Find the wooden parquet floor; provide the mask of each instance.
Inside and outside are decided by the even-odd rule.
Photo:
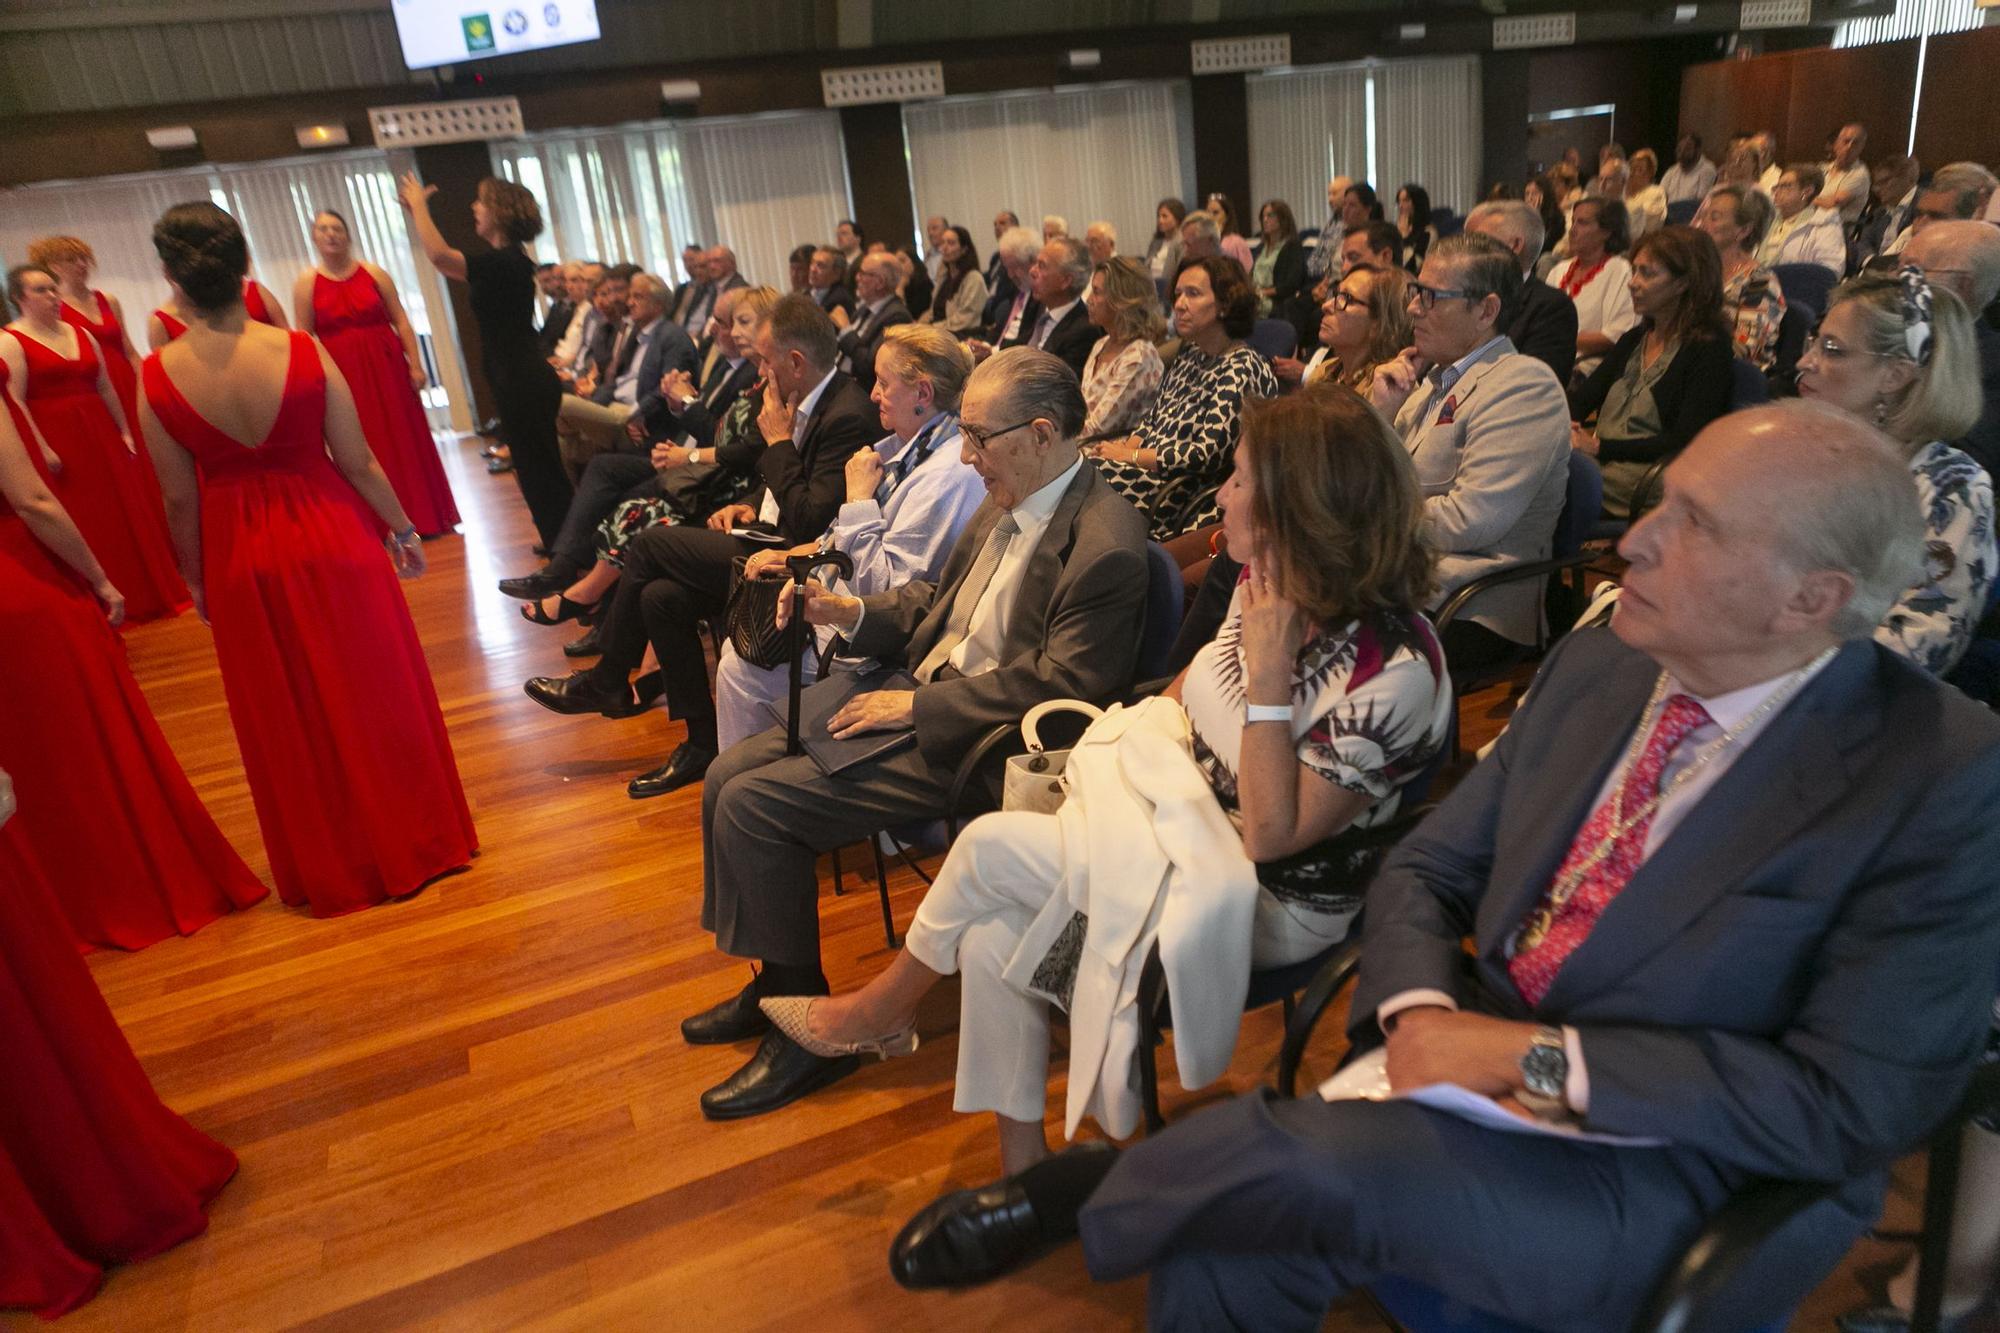
[[[676,1023],[734,991],[748,975],[700,930],[699,789],[634,804],[622,784],[669,753],[681,730],[660,715],[620,722],[550,715],[522,696],[526,676],[563,671],[562,633],[526,625],[492,582],[533,567],[530,531],[511,478],[485,476],[469,438],[445,448],[465,533],[429,544],[430,573],[408,588],[484,845],[475,865],[407,901],[324,923],[273,901],[135,955],[94,955],[90,966],[165,1100],[241,1154],[242,1172],[213,1206],[208,1234],[152,1261],[114,1272],[99,1298],[63,1322],[71,1330],[714,1329],[1005,1328],[1009,1331],[1138,1327],[1142,1284],[1091,1285],[1073,1247],[993,1287],[956,1296],[905,1294],[888,1278],[886,1244],[906,1217],[943,1189],[997,1174],[989,1122],[951,1113],[957,990],[941,986],[920,1020],[925,1045],[915,1058],[877,1065],[781,1113],[724,1126],[703,1121],[695,1098],[746,1058],[751,1047],[688,1048]],[[206,630],[189,616],[127,634],[133,666],[176,750],[224,831],[260,873],[266,866]],[[872,879],[850,874],[847,896],[823,898],[826,966],[836,988],[854,987],[887,963]],[[1281,1031],[1277,1013],[1249,1015],[1228,1087],[1190,1095],[1167,1083],[1169,1114],[1269,1079]],[[1467,702],[1468,739],[1490,737],[1507,710],[1506,688]],[[896,917],[906,925],[923,885],[905,869],[891,878]],[[1334,1312],[1329,1328],[1380,1328],[1356,1303]],[[1844,1272],[1815,1305],[1843,1309],[1856,1290]],[[7,1331],[39,1326],[19,1315],[0,1320]],[[1049,1102],[1060,1133],[1060,1081]]]

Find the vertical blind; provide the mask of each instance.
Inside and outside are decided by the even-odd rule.
[[[1281,198],[1291,203],[1303,227],[1324,221],[1324,190],[1330,178],[1342,174],[1375,185],[1392,217],[1394,193],[1405,183],[1424,184],[1434,204],[1463,213],[1480,199],[1478,175],[1482,154],[1479,58],[1470,56],[1319,67],[1251,76],[1248,82],[1251,181],[1255,200],[1244,207],[1247,214],[1267,198]]]
[[[1121,251],[1143,254],[1160,198],[1174,194],[1194,204],[1192,113],[1187,83],[1175,81],[949,98],[904,105],[903,120],[917,218],[940,214],[969,229],[984,261],[991,239],[990,218],[1002,208],[1012,210],[1035,232],[1043,215],[1061,214],[1079,239],[1091,221],[1110,220],[1118,231]]]
[[[836,222],[853,212],[837,112],[807,112],[645,124],[606,131],[537,135],[493,144],[491,150],[496,174],[523,184],[538,197],[549,225],[536,247],[542,260],[585,258],[633,262],[669,280],[683,277],[677,253],[684,244],[729,244],[747,278],[785,288],[788,254],[797,244],[830,244]]]
[[[1982,18],[1976,0],[1897,0],[1892,12],[1884,16],[1844,20],[1838,24],[1831,44],[1834,49],[1973,29],[1981,26]]]

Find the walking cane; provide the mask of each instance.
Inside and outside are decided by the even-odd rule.
[[[791,756],[802,754],[799,713],[802,688],[802,661],[809,639],[804,613],[805,585],[812,571],[823,565],[832,565],[841,578],[852,579],[853,565],[849,554],[836,549],[804,555],[790,555],[785,562],[793,583],[792,614],[786,627],[789,658],[789,703],[785,754]]]

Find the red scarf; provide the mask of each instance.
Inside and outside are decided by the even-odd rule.
[[[1560,289],[1574,301],[1580,294],[1607,264],[1610,256],[1606,256],[1587,269],[1580,269],[1577,262],[1572,260],[1568,271],[1560,284]]]

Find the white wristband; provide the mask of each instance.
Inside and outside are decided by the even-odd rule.
[[[1282,722],[1288,725],[1292,719],[1292,708],[1288,705],[1271,705],[1247,704],[1245,710],[1245,724],[1264,722]]]

